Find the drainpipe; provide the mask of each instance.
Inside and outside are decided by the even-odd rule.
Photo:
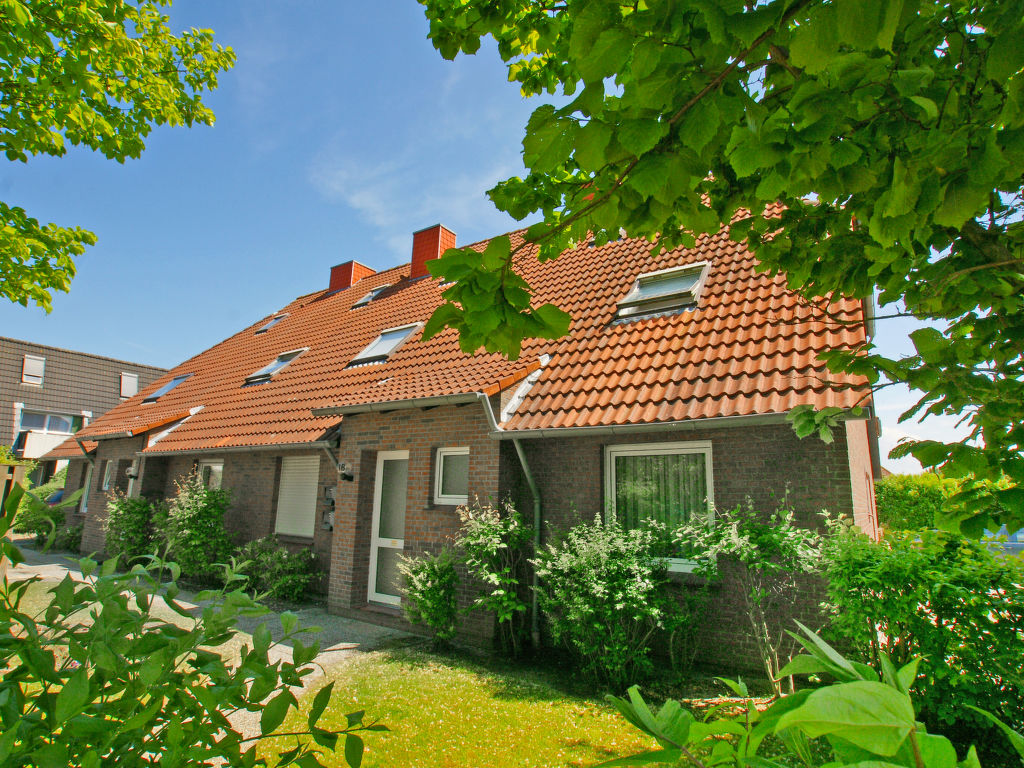
[[[512,442],[514,446],[526,480],[533,502],[534,552],[538,554],[541,544],[541,527],[542,509],[540,493],[526,458],[523,448],[519,439],[513,438]],[[531,623],[531,638],[536,649],[540,644],[538,597],[538,577],[534,566],[532,578]],[[478,391],[476,395],[480,401],[492,432],[499,433],[503,431],[497,422],[488,396]]]

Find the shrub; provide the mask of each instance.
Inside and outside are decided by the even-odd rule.
[[[57,531],[53,545],[54,550],[72,552],[76,553],[80,551],[83,532],[83,524],[78,524],[73,526],[65,527]]]
[[[120,556],[126,563],[143,556],[155,554],[159,546],[158,533],[166,517],[166,511],[160,502],[155,503],[143,497],[130,497],[116,490],[109,497],[105,527],[106,552],[111,556]]]
[[[757,511],[750,500],[731,511],[719,512],[712,522],[700,521],[681,528],[677,533],[680,548],[692,552],[700,561],[695,573],[712,580],[719,577],[720,560],[731,561],[740,582],[739,596],[750,626],[764,670],[777,694],[782,694],[781,671],[797,648],[795,639],[789,633],[790,623],[777,621],[774,617],[790,614],[802,586],[802,577],[818,572],[821,565],[823,538],[820,533],[796,524],[794,513],[784,497],[778,510],[766,516]]]
[[[655,553],[656,538],[649,530],[623,530],[616,522],[604,523],[598,515],[593,522],[574,526],[560,541],[541,550],[534,561],[540,581],[539,594],[540,605],[549,620],[551,633],[556,641],[564,643],[575,656],[584,672],[601,683],[619,689],[628,683],[645,677],[653,670],[650,655],[652,640],[656,633],[672,627],[678,608],[668,576],[666,561]]]
[[[456,560],[450,549],[444,548],[437,554],[425,553],[417,557],[402,557],[399,568],[404,584],[404,611],[409,621],[415,624],[424,624],[432,630],[435,644],[444,645],[455,636],[458,621]]]
[[[34,534],[38,544],[46,539],[55,529],[59,529],[65,522],[65,513],[63,508],[34,503],[35,499],[44,503],[55,493],[63,489],[66,483],[66,468],[58,472],[47,482],[31,489],[22,499],[14,527],[15,532]]]
[[[835,638],[854,648],[865,649],[864,659],[876,661],[884,651],[898,664],[920,655],[930,662],[912,690],[922,718],[931,730],[945,734],[964,749],[972,742],[991,757],[997,756],[993,745],[1003,743],[990,722],[967,707],[971,705],[990,711],[1019,729],[1024,723],[1024,560],[995,554],[983,544],[943,532],[927,531],[891,533],[878,543],[858,534],[838,536],[828,550],[827,570],[832,618],[830,630]]]
[[[933,472],[915,475],[900,474],[882,478],[875,483],[875,495],[879,524],[887,531],[912,530],[935,527],[937,517],[941,513],[944,502],[955,489],[955,481],[941,478]]]
[[[101,565],[88,558],[79,561],[83,579],[75,580],[68,575],[50,591],[51,601],[46,610],[23,604],[34,580],[0,580],[0,744],[0,766],[191,766],[253,766],[263,764],[258,743],[275,735],[282,740],[276,765],[322,766],[323,751],[343,742],[346,764],[360,766],[364,745],[357,731],[384,730],[383,725],[363,725],[361,711],[341,717],[346,727],[332,731],[317,726],[332,696],[333,682],[317,692],[302,727],[281,729],[290,710],[300,708],[294,692],[313,671],[319,643],[303,644],[307,632],[294,614],[282,613],[280,642],[294,646],[290,659],[268,660],[273,638],[266,623],[258,625],[249,641],[239,642],[238,618],[266,616],[268,611],[238,589],[236,577],[225,568],[226,587],[200,593],[206,607],[194,617],[176,600],[176,584],[162,584],[159,573],[177,574],[174,564],[135,565],[131,573],[118,573],[116,558]],[[0,552],[17,564],[21,554],[5,536],[23,489],[16,485],[0,517]],[[260,714],[253,719],[254,733],[243,733],[232,715],[242,710]],[[186,618],[175,625],[167,619],[176,614]]]
[[[231,494],[227,489],[206,488],[194,471],[189,475],[176,481],[176,495],[169,504],[166,521],[161,527],[160,536],[168,552],[167,558],[176,562],[185,576],[191,579],[205,582],[214,579],[219,570],[215,565],[226,563],[233,549],[224,524],[224,517],[231,504]]]
[[[473,605],[494,612],[498,623],[498,634],[503,650],[517,656],[523,645],[523,636],[526,632],[527,604],[519,592],[526,559],[526,551],[531,542],[533,531],[524,521],[511,502],[506,501],[498,506],[475,504],[458,508],[458,513],[462,524],[456,542],[461,551],[470,576],[484,583],[484,587]]]
[[[310,549],[304,548],[293,553],[280,545],[274,537],[266,537],[248,542],[237,550],[235,557],[241,564],[238,571],[246,577],[244,588],[269,598],[293,602],[301,601],[307,594],[307,588],[317,575],[315,554]]]

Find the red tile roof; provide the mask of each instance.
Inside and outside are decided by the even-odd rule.
[[[74,437],[70,437],[37,460],[41,461],[45,461],[66,459],[83,458],[83,453]],[[84,447],[88,453],[92,453],[96,448],[98,444],[94,441],[83,440]]]
[[[863,387],[864,381],[830,374],[814,355],[826,349],[855,346],[866,338],[860,302],[843,300],[825,309],[802,299],[786,288],[784,279],[757,272],[754,256],[722,233],[701,237],[694,249],[678,249],[652,259],[647,241],[626,239],[597,248],[581,246],[548,263],[537,262],[534,248],[525,249],[517,261],[538,302],[554,302],[573,314],[573,329],[565,339],[527,341],[517,362],[492,354],[464,355],[451,329],[424,343],[413,337],[383,363],[346,368],[350,361],[385,329],[425,321],[440,302],[441,287],[435,279],[408,280],[408,264],[364,278],[350,288],[333,293],[323,290],[306,295],[175,368],[141,393],[91,423],[81,434],[92,437],[139,433],[173,421],[200,405],[201,409],[148,450],[160,452],[303,443],[326,438],[341,421],[341,416],[313,416],[312,409],[496,391],[519,385],[546,353],[550,360],[504,427],[513,430],[636,424],[730,416],[781,413],[801,404],[850,407],[863,392],[831,388],[828,383]],[[616,307],[641,273],[704,260],[712,262],[699,305],[695,309],[636,319],[616,319]],[[244,386],[245,377],[274,360],[281,352],[309,348],[264,384]],[[144,396],[184,372],[194,374],[155,403],[142,403]],[[374,287],[391,284],[375,301],[355,309],[349,308]],[[289,315],[264,334],[254,334],[271,316]],[[520,231],[512,235],[514,245],[523,241]]]

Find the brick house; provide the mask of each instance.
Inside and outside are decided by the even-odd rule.
[[[37,483],[44,481],[66,464],[68,458],[46,456],[50,451],[91,420],[131,397],[165,373],[166,369],[0,336],[0,444],[11,446],[16,457],[40,461],[32,480]]]
[[[516,362],[493,354],[464,355],[450,330],[421,343],[418,332],[440,301],[443,288],[424,265],[456,242],[454,234],[439,225],[414,233],[411,262],[378,273],[352,260],[331,269],[329,283],[185,362],[77,435],[94,467],[85,502],[83,549],[103,549],[104,494],[115,487],[131,494],[169,495],[175,479],[192,469],[235,493],[230,528],[240,540],[275,534],[288,545],[313,547],[328,573],[328,606],[331,611],[390,623],[401,622],[395,566],[398,554],[437,549],[457,530],[456,507],[468,499],[512,497],[524,515],[539,517],[543,536],[601,512],[632,524],[647,516],[671,521],[737,505],[748,496],[767,511],[785,491],[806,520],[823,508],[855,516],[861,527],[874,532],[873,479],[878,472],[877,435],[863,381],[829,374],[815,353],[863,343],[869,331],[862,302],[809,303],[787,289],[783,278],[756,272],[756,259],[723,231],[652,259],[647,242],[627,238],[599,247],[583,244],[542,265],[527,248],[519,264],[539,303],[551,301],[573,313],[573,328],[565,339],[528,341]],[[851,407],[860,400],[868,407],[831,443],[795,437],[785,415],[797,405]],[[730,621],[712,621],[716,646],[742,646],[742,628]],[[727,583],[715,601],[719,619],[731,611]],[[492,629],[480,618],[468,632],[485,638]]]

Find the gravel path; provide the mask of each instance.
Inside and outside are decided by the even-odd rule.
[[[303,637],[304,642],[319,639],[322,649],[314,661],[315,671],[304,678],[303,690],[314,688],[326,669],[354,654],[414,640],[416,636],[396,630],[330,614],[319,606],[300,606],[291,610],[298,616],[300,625],[321,627],[321,632]],[[44,583],[43,588],[48,583],[57,584],[69,573],[75,580],[82,578],[76,559],[67,553],[42,553],[34,546],[31,538],[14,535],[12,539],[22,552],[26,561],[8,571],[8,578],[13,580],[37,575]],[[225,649],[234,652],[243,644],[251,644],[251,634],[261,622],[268,625],[276,642],[282,635],[279,613],[273,612],[260,618],[241,618],[238,625],[240,632]],[[259,712],[240,712],[231,717],[233,723],[246,737],[258,735]],[[197,615],[201,608],[193,593],[182,590],[176,601]],[[271,660],[291,660],[292,647],[283,643],[272,647],[270,654]],[[162,618],[183,625],[188,620],[167,608],[153,611]]]

